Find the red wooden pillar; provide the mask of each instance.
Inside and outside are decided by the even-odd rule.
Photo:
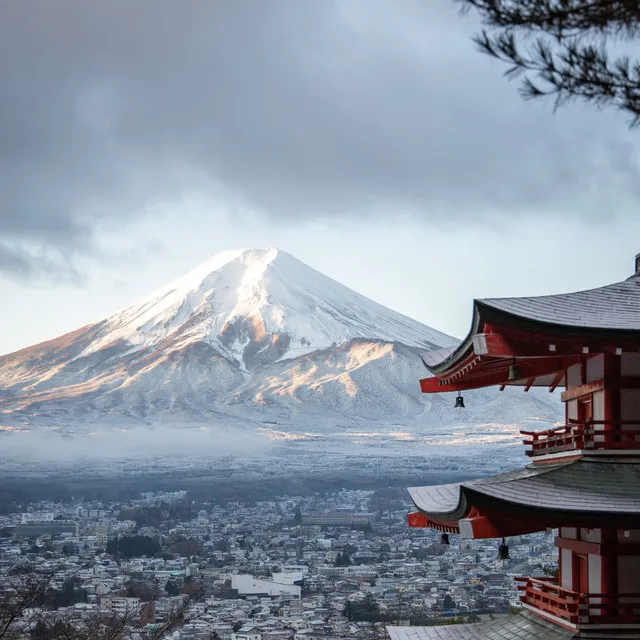
[[[604,356],[604,382],[605,386],[604,395],[604,418],[607,423],[603,426],[605,431],[609,431],[621,428],[619,424],[621,416],[621,397],[620,388],[621,366],[621,356],[605,353]]]
[[[618,591],[618,574],[617,557],[618,535],[617,529],[612,528],[601,529],[601,585],[602,593],[614,596]]]
[[[558,572],[557,579],[557,584],[562,587],[564,583],[563,582],[563,563],[564,565],[563,558],[562,547],[559,545],[557,545],[558,560],[557,561]],[[558,529],[558,537],[561,537],[563,532],[561,526]]]

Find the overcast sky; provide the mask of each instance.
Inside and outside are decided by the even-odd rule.
[[[448,0],[109,0],[2,0],[0,10],[0,354],[81,326],[120,308],[224,249],[279,246],[316,268],[384,304],[455,336],[467,333],[473,297],[540,294],[597,286],[629,276],[640,245],[638,157],[640,131],[629,131],[623,115],[574,106],[553,114],[550,103],[523,103],[501,65],[476,52],[471,38],[479,26],[473,14],[462,18]]]

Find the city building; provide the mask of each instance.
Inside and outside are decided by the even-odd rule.
[[[31,520],[23,521],[16,525],[14,534],[16,537],[23,538],[37,537],[47,535],[62,535],[77,536],[79,529],[78,523],[72,520],[62,520],[48,519],[41,521],[29,519]]]
[[[26,524],[35,522],[39,523],[48,522],[52,522],[54,519],[54,512],[38,511],[33,511],[21,514],[20,524]]]
[[[455,484],[410,488],[409,493],[419,511],[409,515],[409,526],[441,530],[444,543],[453,534],[475,539],[501,538],[500,556],[508,557],[507,537],[552,529],[557,529],[558,577],[519,578],[523,614],[498,620],[445,628],[388,627],[391,640],[490,638],[556,640],[571,638],[640,638],[640,258],[636,257],[635,274],[625,281],[591,290],[561,295],[475,300],[470,334],[456,347],[425,354],[423,361],[434,376],[420,381],[423,393],[458,392],[455,406],[464,411],[464,391],[490,385],[531,387],[561,388],[566,417],[564,426],[541,432],[523,432],[531,464],[522,469],[487,478]]]
[[[338,510],[316,513],[304,514],[303,519],[304,524],[312,525],[331,526],[337,526],[341,525],[352,526],[356,526],[370,524],[375,520],[375,513],[355,512],[350,509]]]
[[[254,578],[252,575],[240,574],[236,574],[231,576],[231,588],[237,591],[239,596],[256,595],[261,595],[269,597],[286,595],[299,598],[301,594],[301,590],[300,586],[289,583],[279,583],[274,581]]]

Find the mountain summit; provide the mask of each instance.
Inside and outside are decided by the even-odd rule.
[[[374,302],[314,270],[284,251],[269,249],[224,252],[136,304],[71,333],[0,358],[0,428],[90,430],[103,426],[128,427],[141,424],[177,426],[240,425],[278,425],[279,430],[312,426],[317,429],[424,424],[424,417],[456,419],[449,396],[425,398],[420,393],[418,379],[426,374],[418,354],[419,350],[453,346],[456,340]],[[464,417],[476,422],[496,420],[496,397],[493,393],[480,407],[482,414],[468,410]]]
[[[224,356],[248,369],[263,364],[338,345],[357,338],[368,338],[423,347],[454,345],[455,340],[372,301],[316,271],[286,252],[272,248],[264,250],[229,251],[218,254],[204,264],[141,301],[106,319],[97,336],[82,354],[95,353],[123,341],[135,348],[182,348],[194,342],[203,342],[213,346]]]

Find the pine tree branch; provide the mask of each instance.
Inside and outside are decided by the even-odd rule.
[[[525,29],[531,31],[543,31],[559,39],[571,36],[585,35],[593,33],[632,37],[639,33],[640,2],[635,0],[458,0],[464,10],[472,7],[478,10],[487,26],[509,29]]]
[[[610,106],[631,114],[631,127],[640,125],[640,61],[631,62],[627,55],[610,60],[604,42],[599,45],[584,43],[577,39],[570,39],[552,44],[543,37],[536,39],[531,47],[523,48],[519,43],[513,30],[506,30],[496,34],[485,31],[474,39],[480,50],[509,65],[505,73],[509,78],[526,74],[519,90],[524,99],[533,99],[548,96],[555,96],[555,108],[570,101],[580,99],[600,107]]]

